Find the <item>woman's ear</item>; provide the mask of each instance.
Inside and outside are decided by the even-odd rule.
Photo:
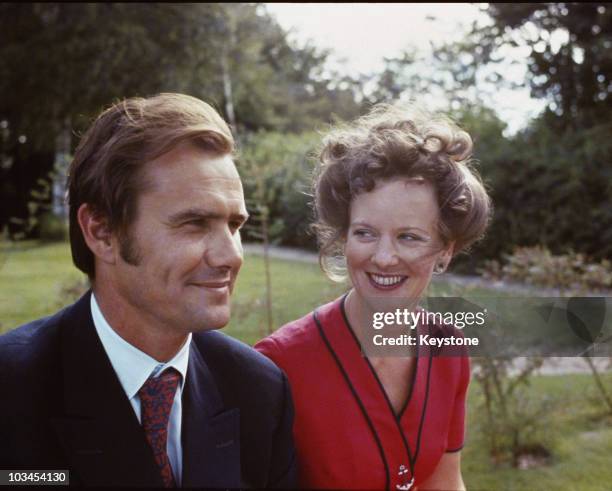
[[[442,251],[438,257],[435,268],[440,272],[438,273],[444,272],[448,267],[451,261],[454,254],[455,242],[453,241]]]
[[[115,261],[115,240],[114,242],[107,218],[95,212],[89,204],[85,203],[79,207],[77,214],[78,222],[82,232],[85,242],[94,255],[100,260],[113,265]]]

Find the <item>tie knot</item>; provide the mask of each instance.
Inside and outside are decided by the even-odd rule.
[[[145,406],[151,404],[158,406],[160,405],[167,406],[167,411],[169,412],[179,382],[181,378],[181,374],[173,368],[169,368],[156,377],[150,376],[138,392],[141,402]]]

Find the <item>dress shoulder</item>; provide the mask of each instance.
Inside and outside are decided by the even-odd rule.
[[[278,363],[284,358],[292,358],[316,349],[322,341],[321,340],[314,317],[314,312],[326,312],[340,307],[340,298],[320,307],[300,318],[290,322],[280,327],[273,333],[255,344],[254,348]]]

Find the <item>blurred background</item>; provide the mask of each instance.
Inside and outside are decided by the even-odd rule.
[[[315,247],[306,226],[311,218],[305,191],[312,162],[307,159],[319,140],[317,133],[332,122],[361,115],[375,102],[416,98],[434,109],[446,110],[473,135],[478,166],[490,189],[497,210],[491,231],[464,269],[471,272],[486,259],[500,259],[516,247],[542,245],[555,254],[581,252],[596,260],[612,257],[612,112],[612,7],[604,3],[490,4],[233,4],[4,4],[0,8],[0,225],[11,238],[38,237],[56,226],[54,217],[66,216],[62,201],[65,167],[82,131],[99,111],[120,98],[166,91],[184,92],[211,102],[231,124],[241,141],[242,173],[248,182],[257,174],[265,181],[266,196],[257,196],[256,184],[247,187],[248,197],[263,200],[269,209],[270,239],[282,245]]]
[[[214,105],[234,129],[239,144],[238,163],[252,219],[244,231],[247,259],[237,287],[230,333],[249,343],[347,289],[326,280],[315,265],[316,243],[308,228],[312,218],[308,188],[321,133],[332,123],[357,117],[377,102],[416,99],[432,109],[448,112],[475,140],[475,162],[494,200],[495,215],[487,237],[468,255],[457,258],[451,272],[433,286],[432,294],[456,295],[468,288],[482,295],[609,295],[612,285],[612,5],[607,3],[437,4],[126,4],[0,3],[0,332],[58,309],[88,288],[82,276],[71,266],[64,200],[66,170],[81,133],[102,109],[123,98],[167,91],[188,93]],[[585,360],[498,360],[478,365],[470,395],[470,440],[464,456],[466,480],[470,489],[548,489],[572,485],[579,489],[609,489],[612,448],[612,379],[608,365]]]

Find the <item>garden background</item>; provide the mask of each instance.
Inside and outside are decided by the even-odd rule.
[[[238,283],[229,333],[251,344],[271,330],[342,293],[348,286],[330,283],[311,261],[275,258],[271,246],[317,249],[308,226],[312,219],[308,184],[321,134],[331,123],[361,115],[373,104],[434,94],[437,108],[448,113],[469,131],[475,142],[475,162],[491,194],[496,211],[487,237],[452,266],[452,276],[433,285],[432,294],[462,294],[464,288],[480,288],[483,294],[511,294],[507,287],[527,285],[531,292],[609,296],[612,281],[612,7],[607,3],[481,4],[487,22],[475,23],[458,42],[433,44],[425,54],[408,46],[400,55],[386,58],[383,70],[353,77],[328,68],[330,52],[310,43],[296,43],[264,4],[48,4],[2,3],[0,11],[0,332],[54,311],[78,296],[87,285],[70,261],[63,200],[65,171],[79,136],[99,110],[124,97],[168,91],[188,93],[212,103],[232,126],[239,143],[237,164],[243,179],[251,219],[242,238],[247,243],[264,243],[263,251],[250,247]],[[556,375],[544,375],[547,360],[531,358],[519,366],[506,359],[477,360],[469,397],[468,441],[463,454],[464,476],[469,489],[608,489],[612,479],[612,376],[608,366],[578,360],[585,370],[559,370]],[[478,90],[484,86],[507,90],[527,86],[545,109],[512,135],[501,115]],[[521,83],[504,76],[511,50],[521,52],[526,69]]]

